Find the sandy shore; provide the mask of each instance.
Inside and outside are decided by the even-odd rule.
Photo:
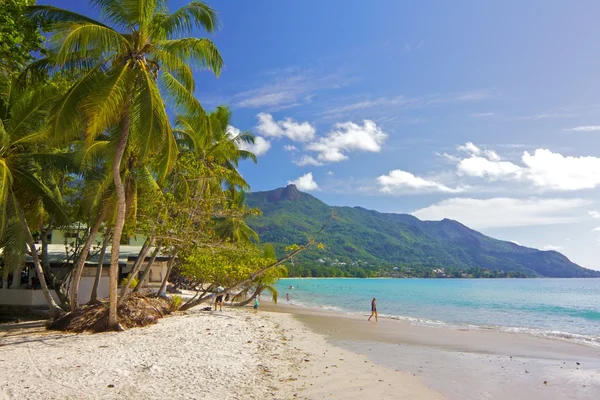
[[[290,313],[314,331],[325,336],[330,343],[369,357],[371,361],[394,370],[405,371],[423,379],[424,383],[449,399],[568,399],[595,400],[600,398],[600,348],[568,342],[525,335],[482,330],[455,330],[445,327],[417,326],[406,321],[380,318],[378,323],[367,323],[366,317],[338,314],[281,304],[272,309],[285,313]]]
[[[419,377],[376,365],[365,356],[329,344],[323,335],[315,333],[290,315],[265,312],[255,314],[251,309],[226,309],[221,313],[195,311],[182,315],[165,318],[155,325],[120,333],[92,334],[64,334],[44,330],[41,322],[0,325],[0,397],[10,399],[111,399],[122,398],[159,399],[170,398],[193,399],[319,399],[323,398],[346,399],[439,399],[444,398],[426,386]]]

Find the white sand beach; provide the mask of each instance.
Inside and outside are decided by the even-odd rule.
[[[41,322],[0,325],[0,397],[4,399],[114,399],[118,398],[149,399],[179,398],[184,399],[319,399],[323,398],[346,399],[372,398],[383,399],[442,399],[441,395],[424,384],[419,377],[378,366],[364,356],[330,345],[322,335],[313,332],[290,315],[266,312],[254,313],[251,309],[226,309],[222,312],[207,312],[195,311],[162,319],[155,325],[119,333],[87,334],[67,334],[45,330]]]

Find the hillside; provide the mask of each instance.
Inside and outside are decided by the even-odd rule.
[[[249,218],[247,223],[260,234],[262,243],[274,243],[280,252],[286,245],[305,242],[307,237],[318,230],[329,217],[332,208],[339,218],[330,225],[319,241],[327,245],[325,250],[311,249],[299,256],[295,263],[349,271],[358,268],[382,273],[423,268],[444,268],[448,270],[486,269],[492,271],[512,271],[529,276],[560,277],[600,277],[600,272],[585,269],[573,263],[565,256],[555,251],[544,251],[520,246],[515,243],[493,239],[452,220],[432,221],[422,221],[410,215],[402,214],[381,213],[359,207],[331,207],[309,194],[301,192],[293,185],[271,191],[247,194],[247,205],[263,210],[263,215]]]

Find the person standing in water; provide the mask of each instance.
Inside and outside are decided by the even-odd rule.
[[[375,296],[372,300],[371,305],[372,311],[371,315],[368,319],[369,322],[374,315],[377,323],[378,319],[376,304],[376,300]]]

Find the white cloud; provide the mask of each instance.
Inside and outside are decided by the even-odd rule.
[[[334,174],[334,172],[330,170],[330,171],[327,172],[328,177],[329,176],[333,176]]]
[[[481,113],[473,113],[469,115],[470,117],[477,118],[491,117],[497,115],[493,112],[485,112]]]
[[[319,188],[313,177],[312,173],[310,172],[306,174],[293,181],[288,181],[288,184],[294,184],[299,190],[304,191],[311,191],[318,190]]]
[[[298,123],[290,118],[280,121],[275,121],[270,113],[259,113],[257,117],[259,121],[256,130],[267,137],[286,137],[294,141],[305,142],[311,140],[315,137],[316,131],[314,127],[307,122]]]
[[[287,151],[296,151],[299,149],[296,146],[292,145],[284,145],[284,150]]]
[[[248,151],[252,153],[258,157],[266,154],[271,147],[271,143],[267,140],[260,136],[255,136],[254,143],[247,143],[242,141],[238,141],[238,148],[242,150]],[[237,137],[242,132],[237,128],[230,125],[227,128],[227,133],[232,137]]]
[[[471,90],[473,91],[469,91],[458,94],[455,99],[458,101],[476,101],[488,99],[490,95],[487,90]]]
[[[475,155],[479,155],[481,152],[481,150],[471,142],[467,142],[465,145],[461,145],[457,147],[458,150],[464,152],[469,153]]]
[[[485,178],[492,182],[500,180],[511,181],[528,182],[542,190],[571,191],[575,190],[590,189],[600,186],[600,158],[588,156],[573,157],[555,153],[547,149],[537,149],[532,154],[526,151],[521,155],[522,166],[508,161],[502,161],[500,156],[492,150],[483,151],[472,143],[469,142],[462,146],[458,146],[458,150],[472,155],[466,158],[445,155],[448,160],[456,162],[456,171],[459,176],[463,176]]]
[[[548,244],[544,246],[543,245],[542,250],[549,251],[559,251],[563,249],[564,248],[560,246],[550,245],[552,244]]]
[[[559,224],[579,221],[577,214],[578,209],[590,205],[590,201],[582,199],[548,199],[536,198],[526,199],[504,198],[479,199],[467,198],[452,198],[415,211],[413,215],[423,220],[440,220],[444,218],[451,218],[475,229]]]
[[[342,161],[348,158],[347,154],[354,151],[371,152],[381,152],[381,146],[388,136],[372,120],[364,120],[362,126],[352,122],[339,123],[334,125],[333,129],[324,136],[315,141],[308,144],[305,149],[318,153],[317,160],[323,163],[330,163]]]
[[[600,186],[600,158],[588,156],[576,157],[568,156],[566,157],[558,153],[554,153],[546,149],[537,149],[532,155],[527,152],[523,153],[522,160],[527,168],[527,178],[537,186],[544,189],[562,190],[566,191],[571,190],[591,189]]]
[[[310,165],[315,166],[320,166],[324,165],[323,163],[317,160],[311,156],[305,156],[307,155],[303,156],[298,160],[291,161],[295,164],[299,166],[306,166]]]
[[[392,170],[386,175],[382,175],[377,178],[380,185],[380,191],[387,193],[391,193],[408,189],[424,192],[433,192],[456,193],[462,192],[466,189],[461,187],[454,189],[434,181],[415,176],[412,173],[401,170]]]
[[[592,228],[592,232],[595,232],[600,231],[600,226],[597,227],[593,229]]]
[[[579,126],[577,127],[572,128],[568,129],[565,129],[565,131],[578,132],[591,132],[600,131],[600,126]]]
[[[600,219],[600,211],[593,210],[588,212],[591,217],[595,219]]]

